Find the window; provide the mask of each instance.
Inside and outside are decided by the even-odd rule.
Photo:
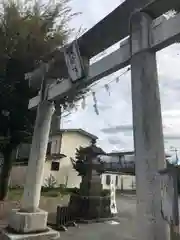
[[[50,155],[51,153],[51,148],[52,142],[48,142],[47,151],[47,153],[45,154]]]
[[[19,148],[18,146],[18,151],[16,156],[16,160],[17,158],[21,159],[25,158],[29,158],[30,151],[31,147],[31,144],[22,143],[24,144],[20,144]]]
[[[118,186],[118,176],[116,176],[116,186]]]
[[[51,164],[51,171],[59,171],[59,169],[60,163],[58,162],[54,162],[54,160]]]
[[[106,175],[106,185],[110,185],[111,178],[110,175]]]

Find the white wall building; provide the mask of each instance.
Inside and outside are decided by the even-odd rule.
[[[80,147],[80,146],[85,147],[90,145],[92,140],[97,138],[97,137],[81,129],[69,129],[65,130],[59,130],[50,135],[49,141],[47,149],[47,157],[45,162],[44,169],[43,184],[44,186],[50,184],[52,178],[56,180],[56,186],[59,186],[61,184],[65,184],[69,188],[79,187],[81,180],[77,173],[74,169],[72,165],[71,158],[75,159],[76,149]],[[110,172],[106,173],[101,176],[103,187],[105,189],[110,189],[110,181],[112,174],[116,176],[116,185],[117,189],[131,189],[135,181],[134,176],[120,175],[119,170],[114,173]],[[23,186],[25,179],[27,166],[19,164],[14,166],[13,166],[10,179],[10,186]],[[107,155],[106,159],[112,163],[127,161],[128,159],[132,160],[133,156],[131,153],[113,153],[111,157]],[[16,156],[21,159],[28,158],[29,153],[30,149],[30,144],[24,144],[19,147]]]
[[[97,137],[81,129],[68,129],[66,130],[61,130],[57,131],[50,136],[47,151],[47,158],[45,162],[44,168],[43,185],[46,185],[48,180],[51,175],[56,179],[57,185],[63,184],[67,184],[67,187],[73,188],[74,187],[79,187],[81,179],[77,174],[77,173],[73,168],[71,161],[71,158],[75,158],[76,148],[90,146],[92,139],[97,139]],[[23,166],[19,164],[15,166],[13,166],[10,179],[10,186],[16,186],[16,185],[20,186],[24,185],[27,166]],[[27,158],[29,154],[30,144],[23,144],[19,149],[18,154],[18,158]]]
[[[112,175],[116,175],[116,188],[120,190],[134,190],[136,187],[136,183],[135,176],[129,173],[134,171],[134,152],[115,152],[108,154],[111,156],[108,156],[104,157],[104,161],[111,164],[113,170],[114,169],[118,169],[114,172],[110,171],[102,175],[102,180],[103,188],[105,189],[109,189],[110,187],[110,183],[111,177]],[[129,169],[125,166],[129,166],[130,170],[129,172]]]

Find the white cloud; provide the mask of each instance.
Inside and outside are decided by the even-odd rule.
[[[81,0],[73,0],[71,4],[74,12],[82,12],[82,15],[76,18],[75,17],[71,23],[71,26],[76,28],[77,29],[81,26],[82,26],[89,29],[90,28],[102,19],[108,14],[114,10],[117,6],[121,4],[124,0],[113,0],[113,2],[108,0],[85,0],[87,1]]]
[[[94,113],[92,97],[90,96],[87,97],[87,107],[83,111],[80,106],[77,112],[63,120],[63,127],[80,127],[95,134],[99,137],[99,144],[108,151],[122,149],[129,150],[133,150],[133,141],[132,130],[128,131],[122,126],[132,126],[131,86],[130,79],[130,73],[127,73],[123,76],[121,76],[119,84],[114,82],[110,85],[111,96],[101,87],[119,74],[125,70],[121,70],[113,75],[107,77],[101,80],[99,84],[95,88],[100,115],[98,116]],[[159,80],[161,99],[163,123],[165,136],[165,144],[166,148],[173,146],[178,147],[180,140],[180,62],[180,44],[175,44],[157,53],[158,67]],[[84,13],[72,22],[72,26],[77,28],[83,24],[84,27],[90,28],[122,2],[118,0],[111,1],[107,0],[74,0],[73,5],[74,11],[81,11]],[[115,129],[116,126],[119,130],[109,134],[101,129],[110,128]]]

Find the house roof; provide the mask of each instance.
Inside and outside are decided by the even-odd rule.
[[[130,155],[134,155],[134,151],[128,151],[124,152],[113,152],[107,154],[110,156],[119,156]]]
[[[58,160],[68,156],[65,155],[60,153],[56,154],[55,152],[55,154],[51,154],[46,156],[46,160],[54,160],[58,159]]]
[[[93,140],[97,140],[98,138],[97,136],[90,133],[84,130],[79,128],[80,129],[63,129],[59,130],[61,129],[52,132],[51,131],[50,136],[53,136],[64,133],[65,132],[76,132],[88,137]],[[23,142],[23,144],[26,143],[31,143],[32,139],[32,136],[29,136],[25,138]],[[1,142],[1,137],[0,140]]]
[[[78,129],[65,129],[57,130],[51,133],[50,136],[53,136],[67,132],[74,132],[79,133],[90,138],[90,139],[97,140],[98,138],[98,137],[80,128]]]
[[[108,155],[113,156],[118,156],[129,155],[133,155],[136,153],[133,151],[128,151],[124,152],[114,152],[108,153]],[[168,157],[172,157],[172,154],[165,153],[165,157],[168,158]]]

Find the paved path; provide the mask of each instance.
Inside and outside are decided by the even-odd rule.
[[[67,232],[63,232],[59,233],[61,234],[60,240],[112,240],[136,240],[135,235],[136,237],[135,217],[136,219],[136,203],[135,196],[131,196],[127,195],[128,196],[117,196],[118,219],[119,224],[115,225],[110,224],[106,222],[104,223],[103,223],[82,224],[77,227],[70,227]],[[7,224],[5,221],[0,222],[1,227],[5,227],[3,226]],[[1,235],[0,238],[1,240]]]
[[[127,229],[131,229],[130,228],[128,221],[121,221],[119,225],[111,225],[107,223],[97,223],[85,225],[82,225],[78,228],[69,228],[67,232],[65,232],[61,233],[61,239],[66,240],[111,240],[109,239],[116,240],[136,240],[135,236],[132,235],[132,231]]]
[[[67,232],[62,232],[61,235],[61,239],[66,240],[111,240],[109,239],[116,240],[135,240],[136,238],[136,229],[135,225],[136,211],[136,206],[135,197],[133,196],[119,196],[117,199],[118,214],[119,224],[115,225],[110,224],[106,222],[104,223],[83,224],[76,228],[71,227],[70,229],[69,227]]]

